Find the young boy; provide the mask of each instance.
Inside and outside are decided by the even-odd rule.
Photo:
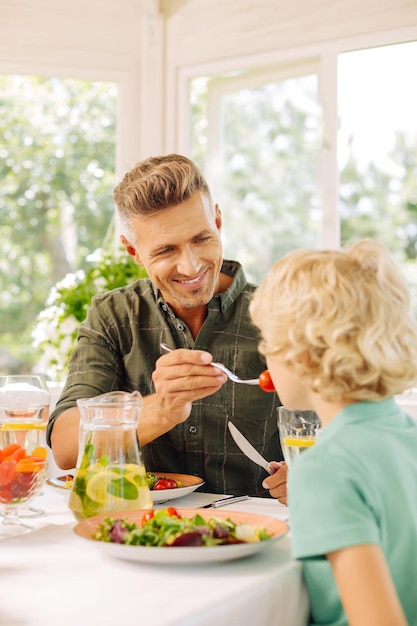
[[[262,333],[261,348],[281,402],[290,408],[315,410],[324,426],[315,446],[301,455],[290,469],[288,492],[294,557],[302,560],[311,603],[311,623],[320,625],[381,626],[417,625],[417,584],[415,575],[417,559],[417,421],[402,412],[392,397],[417,384],[417,324],[409,312],[409,297],[405,283],[384,246],[366,239],[345,250],[296,250],[277,262],[256,292],[250,307],[251,317]]]

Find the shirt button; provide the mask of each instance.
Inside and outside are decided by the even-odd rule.
[[[166,310],[167,312],[168,308],[166,304],[162,304],[161,307],[165,312]]]
[[[191,425],[188,430],[189,430],[189,433],[194,434],[196,434],[198,429],[197,428],[196,426],[192,425]]]
[[[185,330],[185,328],[182,324],[178,324],[178,330],[183,331]]]

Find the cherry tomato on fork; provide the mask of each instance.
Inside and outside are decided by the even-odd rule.
[[[259,376],[259,385],[262,390],[266,392],[273,392],[275,391],[275,387],[270,374],[269,370],[264,370]]]

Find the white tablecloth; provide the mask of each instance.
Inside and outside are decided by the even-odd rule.
[[[301,566],[290,557],[290,536],[277,541],[271,549],[244,559],[216,564],[186,565],[173,566],[141,564],[111,558],[101,553],[100,544],[84,540],[72,533],[75,522],[67,506],[68,492],[45,485],[43,492],[32,504],[46,510],[45,516],[26,521],[36,529],[26,535],[0,542],[0,626],[136,626],[140,624],[151,626],[301,626],[307,625],[308,597],[302,578]],[[228,506],[227,510],[247,511],[287,519],[287,508],[273,500],[251,499]],[[198,507],[215,499],[211,494],[194,493],[169,503],[179,508]]]

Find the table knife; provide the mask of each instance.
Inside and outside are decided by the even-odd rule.
[[[230,432],[234,440],[237,445],[246,456],[255,463],[259,465],[266,470],[268,474],[273,474],[274,472],[269,462],[264,458],[260,454],[254,447],[242,434],[233,423],[229,420],[228,427]]]
[[[217,508],[230,504],[248,499],[250,497],[247,495],[243,495],[239,496],[234,496],[228,497],[213,501],[210,503],[197,508]]]

